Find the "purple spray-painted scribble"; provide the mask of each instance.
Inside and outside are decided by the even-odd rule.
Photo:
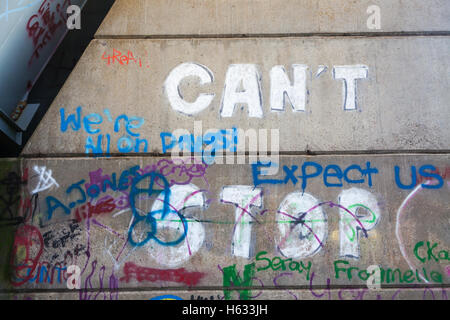
[[[208,190],[209,188],[209,184],[205,176],[208,165],[205,163],[201,163],[193,161],[193,163],[185,163],[183,159],[161,159],[155,164],[148,165],[143,168],[138,169],[136,172],[140,175],[144,175],[150,172],[155,172],[159,173],[165,177],[169,183],[169,186],[178,185],[185,185],[191,183],[193,179],[200,178],[206,183]],[[89,182],[85,184],[85,189],[88,190],[92,185],[96,185],[104,192],[109,189],[113,190],[111,183],[104,183],[112,180],[110,175],[102,173],[104,169],[100,168],[96,170],[89,172]],[[157,179],[155,181],[162,189],[165,185],[160,184]],[[121,191],[126,196],[128,196],[127,192]],[[131,176],[129,177],[131,180],[135,177]]]
[[[323,247],[323,244],[321,240],[315,233],[312,228],[308,226],[305,222],[305,218],[307,214],[308,214],[319,207],[327,204],[330,208],[337,207],[344,210],[347,213],[351,215],[360,226],[363,233],[366,238],[368,237],[367,231],[357,216],[354,214],[347,208],[339,204],[337,204],[331,201],[326,201],[328,202],[323,202],[316,205],[309,209],[303,213],[297,218],[282,211],[278,211],[279,213],[291,218],[294,222],[287,233],[283,238],[277,247],[279,251],[290,234],[297,225],[300,224],[308,229],[316,239],[321,247]]]
[[[346,292],[350,292],[352,295],[351,300],[371,300],[374,298],[369,294],[370,290],[367,288],[351,288],[331,289],[331,282],[330,278],[327,278],[327,285],[320,294],[317,289],[312,289],[318,285],[312,284],[316,273],[312,272],[310,277],[309,290],[314,299],[321,299],[323,298],[329,300],[335,299],[342,300],[348,300],[342,295]],[[423,288],[422,300],[427,300],[429,297],[433,300],[448,300],[447,288],[436,288],[424,287],[421,285],[415,284],[411,284],[407,287],[397,289],[391,296],[391,292],[387,290],[377,292],[376,296],[376,300],[383,300],[383,296],[387,300],[393,300],[404,299],[405,297],[400,298],[400,294],[415,290],[422,290]]]
[[[191,183],[192,180],[196,178],[200,178],[204,180],[207,185],[209,190],[209,184],[205,176],[207,167],[209,166],[205,163],[192,161],[195,163],[185,163],[183,159],[180,158],[176,159],[163,159],[159,160],[156,164],[149,165],[142,169],[139,169],[137,172],[142,175],[153,171],[161,174],[165,177],[169,183],[169,186],[172,186],[176,184],[181,185],[185,185]],[[160,185],[156,179],[156,182],[160,187],[164,187],[164,185]]]

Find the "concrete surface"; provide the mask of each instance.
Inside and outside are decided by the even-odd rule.
[[[89,44],[102,21],[115,0],[104,0],[102,1],[89,1],[83,8],[83,21],[81,30],[74,29],[69,31],[60,44],[49,61],[47,65],[29,93],[28,100],[29,103],[38,103],[40,106],[30,123],[26,131],[22,133],[22,144],[18,145],[5,135],[0,132],[0,140],[2,147],[0,150],[0,156],[5,157],[18,157],[26,143],[32,134],[62,87],[78,61]],[[10,9],[14,9],[9,1]],[[20,1],[17,3],[22,3],[25,1]],[[10,20],[13,20],[11,15]],[[19,71],[15,70],[16,74]]]
[[[265,290],[257,287],[252,293],[253,300],[319,300],[323,301],[330,300],[418,300],[447,300],[450,293],[447,288],[396,289],[390,289],[376,290],[344,288],[339,290],[335,289],[316,289],[298,290],[294,289],[276,290]],[[224,296],[223,291],[217,290],[197,290],[193,291],[181,290],[143,290],[138,292],[126,291],[121,291],[119,296],[116,291],[112,291],[105,289],[100,290],[73,292],[60,292],[56,293],[50,292],[35,292],[8,294],[1,294],[0,299],[23,300],[116,300],[191,300],[199,301],[210,300],[224,300]]]
[[[311,151],[423,150],[449,150],[450,127],[446,124],[450,114],[448,103],[450,99],[448,74],[450,70],[448,55],[450,37],[342,38],[317,38],[156,40],[95,40],[90,45],[23,151],[23,155],[76,154],[93,153],[86,145],[96,146],[101,139],[103,153],[136,153],[136,138],[147,141],[147,152],[162,153],[161,133],[184,129],[197,137],[205,134],[208,129],[266,129],[270,140],[271,129],[279,129],[279,150],[288,152]],[[221,112],[224,102],[225,80],[228,68],[234,64],[254,64],[259,71],[262,105],[257,99],[255,104],[261,116],[250,115],[248,104],[237,104],[231,117],[225,117]],[[283,111],[273,111],[270,100],[271,88],[270,70],[280,64],[291,74],[291,64],[304,64],[310,68],[306,73],[306,101],[305,111],[294,112],[288,102]],[[188,61],[208,67],[214,76],[214,81],[200,86],[198,77],[188,76],[178,87],[185,101],[192,103],[202,94],[215,94],[212,102],[200,112],[188,115],[173,108],[168,98],[166,80],[175,67]],[[356,80],[356,109],[344,111],[345,83],[333,75],[334,67],[343,65],[365,65],[368,69],[367,78]],[[119,127],[115,130],[116,120],[121,115],[140,118],[144,121],[134,132],[128,145],[119,150],[119,139],[130,134],[124,131],[123,118]],[[83,122],[73,130],[70,126],[62,126],[70,115],[75,115],[79,106],[82,119],[95,111],[98,115],[87,120],[100,123],[86,128]],[[137,59],[121,66],[117,58],[107,60],[118,52]],[[194,121],[199,121],[200,133],[194,132]],[[320,74],[320,65],[328,66]],[[174,139],[178,140],[182,133],[174,134]],[[146,151],[142,143],[138,152]],[[109,110],[110,118],[105,113],[105,109]],[[64,108],[64,118],[60,113]]]
[[[173,298],[256,299],[447,299],[450,275],[449,250],[449,115],[448,2],[380,1],[382,29],[366,30],[368,1],[315,1],[248,1],[244,2],[152,1],[117,1],[113,8],[19,158],[2,163],[4,216],[16,213],[17,222],[6,231],[7,239],[1,248],[2,276],[0,299],[132,299]],[[217,133],[216,150],[233,149],[233,127],[257,135],[259,129],[266,129],[272,143],[278,139],[270,134],[279,129],[279,151],[268,159],[249,154],[238,159],[229,157],[228,162],[216,155],[210,164],[170,158],[171,147],[163,151],[162,138],[194,135],[196,150],[207,156],[204,135],[208,129]],[[294,106],[283,105],[284,90]],[[274,165],[269,176],[267,159]],[[381,284],[375,283],[379,271]],[[80,290],[69,289],[78,283]]]
[[[417,32],[448,31],[450,26],[449,18],[450,10],[445,0],[433,0],[429,1],[413,0],[406,1],[394,0],[361,1],[325,0],[278,0],[274,1],[258,0],[217,0],[209,1],[195,0],[191,1],[133,0],[121,0],[116,2],[109,15],[100,28],[97,37],[112,37],[153,36],[158,37],[188,35],[216,36],[251,35],[257,34],[272,35],[304,33],[355,33],[378,32]],[[370,29],[366,26],[369,15],[366,10],[372,5],[379,5],[381,16],[381,29]]]
[[[280,173],[269,178],[284,181],[288,170],[298,177],[306,165],[305,173],[310,175],[315,171],[311,162],[321,166],[327,174],[307,179],[303,196],[302,191],[304,179],[290,180],[286,183],[257,183],[265,176],[255,175],[250,164],[236,165],[215,164],[207,167],[159,157],[94,159],[27,159],[22,162],[22,174],[28,175],[27,184],[22,187],[22,198],[32,206],[22,206],[19,212],[27,221],[17,229],[11,269],[14,286],[21,289],[65,289],[67,276],[64,266],[78,265],[83,273],[82,289],[172,288],[215,289],[225,284],[225,279],[241,273],[247,268],[254,268],[253,280],[245,285],[249,291],[258,288],[295,289],[349,286],[366,289],[366,269],[376,264],[386,271],[380,287],[403,288],[445,285],[449,283],[448,236],[448,155],[380,156],[280,156]],[[333,164],[339,166],[346,177],[339,179],[331,175],[337,171],[324,168]],[[372,174],[363,176],[356,166],[366,169],[369,161]],[[409,188],[412,166],[420,172]],[[138,178],[151,171],[162,174],[157,178]],[[36,263],[21,267],[26,260],[25,251]],[[137,216],[156,219],[155,225],[147,224]],[[109,179],[114,186],[114,175],[118,184],[111,189],[104,181]],[[227,197],[227,188],[234,191],[234,197]],[[162,202],[170,204],[167,210],[157,204]],[[434,170],[438,177],[425,177]],[[146,191],[152,180],[154,184],[151,192]],[[347,273],[350,266],[356,268],[351,274]],[[152,234],[155,238],[145,240],[147,234]],[[432,247],[432,256],[428,255],[428,247]],[[180,213],[187,219],[183,225]],[[343,187],[330,186],[341,182]],[[364,183],[352,183],[362,178]],[[396,165],[400,170],[396,179]],[[337,268],[345,269],[336,273]]]

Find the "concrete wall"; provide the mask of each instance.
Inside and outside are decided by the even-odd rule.
[[[281,36],[288,34],[373,32],[375,30],[367,29],[367,9],[373,5],[378,5],[383,12],[381,29],[374,32],[425,32],[448,31],[450,24],[448,17],[450,9],[446,0],[430,0],[426,2],[418,0],[403,1],[369,0],[354,1],[312,0],[216,0],[210,1],[194,0],[181,2],[174,0],[162,2],[158,0],[130,0],[118,2],[110,13],[110,18],[104,22],[98,33],[98,37],[120,36],[124,37],[141,36],[157,37],[187,35],[210,35],[214,36],[245,35]]]
[[[3,163],[5,176],[14,171],[14,183],[7,181],[19,195],[4,204],[3,221],[13,211],[17,218],[2,251],[2,299],[159,299],[168,295],[185,299],[415,299],[447,299],[450,274],[448,220],[450,184],[448,82],[449,67],[448,4],[442,1],[423,2],[379,1],[382,29],[367,29],[369,1],[350,2],[338,7],[335,1],[186,1],[177,7],[173,1],[120,1],[116,2],[98,32],[22,153],[22,158]],[[366,287],[374,266],[380,268],[381,286],[372,290]],[[80,290],[67,289],[72,267],[79,268]],[[175,157],[176,145],[196,152],[196,158]]]
[[[249,128],[279,130],[279,150],[288,152],[305,151],[406,150],[450,149],[450,128],[447,124],[448,109],[450,64],[446,49],[450,46],[449,37],[438,37],[302,38],[213,39],[147,40],[97,40],[92,42],[66,84],[66,89],[60,94],[34,134],[35,138],[25,147],[24,154],[36,154],[93,153],[85,147],[90,136],[97,145],[97,138],[88,132],[98,132],[105,138],[108,133],[112,139],[109,144],[104,143],[103,152],[116,153],[143,151],[161,153],[165,144],[169,145],[172,137],[161,138],[161,132],[172,132],[178,129],[186,129],[194,135],[194,121],[200,121],[197,128],[205,134],[208,129]],[[288,102],[283,106],[283,97],[276,98],[277,90],[283,90],[282,82],[270,73],[282,65],[287,74],[292,74],[292,65],[304,65],[296,68],[305,78],[303,83],[298,81],[298,96],[295,111]],[[136,149],[133,135],[133,149],[119,147],[119,139],[128,134],[124,129],[114,130],[117,116],[140,117],[144,123],[132,131],[148,142],[147,150],[143,145]],[[249,91],[250,106],[227,108],[233,99],[229,87],[237,84],[248,76],[248,87],[255,83],[254,95]],[[356,85],[346,91],[344,82],[336,73],[340,66],[349,66],[346,70],[364,71],[364,78],[355,80]],[[203,86],[189,72],[181,69],[186,62],[208,75]],[[171,93],[171,75],[176,75],[177,70],[185,72],[186,80],[180,81],[179,92]],[[103,59],[118,52],[126,55],[131,52],[137,61],[118,63],[116,59]],[[86,127],[81,119],[78,125],[77,107],[82,119],[95,112],[90,121],[101,123]],[[65,122],[70,115],[77,115],[75,130],[70,126],[61,128],[61,121]],[[209,99],[210,103],[195,102],[200,94]],[[180,99],[192,105],[178,107]],[[110,120],[103,110],[109,110]],[[238,64],[247,66],[232,69]],[[230,78],[234,71],[236,79]]]

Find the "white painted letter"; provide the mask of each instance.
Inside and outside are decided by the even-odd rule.
[[[327,219],[325,214],[317,199],[310,194],[299,192],[292,192],[284,198],[276,215],[276,219],[280,233],[278,241],[278,249],[283,256],[297,259],[309,257],[319,252],[323,245],[328,231]]]
[[[173,185],[170,189],[170,201],[169,199],[170,210],[165,218],[161,219],[165,197],[164,192],[161,193],[155,201],[150,212],[157,212],[154,216],[157,220],[158,233],[155,235],[159,238],[170,233],[177,233],[176,239],[180,234],[185,233],[186,235],[183,241],[176,245],[166,246],[159,244],[154,241],[149,241],[147,246],[149,254],[154,259],[161,265],[169,267],[174,267],[182,264],[191,258],[201,247],[204,241],[205,235],[203,224],[190,214],[182,211],[190,207],[204,207],[205,201],[203,192],[194,184],[187,185]],[[185,227],[179,215],[182,215],[188,225],[186,233]]]
[[[234,64],[229,66],[227,71],[220,113],[222,117],[232,117],[234,110],[236,104],[247,104],[249,117],[263,118],[261,86],[260,85],[260,76],[256,65],[252,64]]]
[[[306,82],[308,65],[292,64],[294,82],[292,86],[283,66],[279,65],[272,68],[270,72],[271,88],[270,94],[271,106],[271,111],[284,111],[285,101],[285,95],[286,95],[294,111],[305,111],[306,103]]]
[[[198,113],[208,107],[216,94],[200,94],[196,101],[192,103],[186,102],[181,95],[179,88],[181,82],[185,77],[194,76],[200,78],[200,84],[202,85],[214,82],[213,73],[205,66],[194,63],[182,63],[172,70],[166,80],[164,85],[166,94],[172,108],[176,111],[186,115],[193,115]]]
[[[368,74],[368,67],[363,65],[353,65],[349,66],[335,66],[333,70],[333,79],[343,79],[343,100],[344,110],[357,110],[357,79],[363,79],[367,78]]]
[[[227,186],[223,188],[220,197],[221,201],[227,203],[235,204],[236,208],[235,213],[235,226],[232,243],[232,254],[235,256],[250,258],[250,250],[252,219],[250,211],[250,207],[253,206],[262,207],[262,189],[251,186],[245,186],[239,185],[237,186]]]
[[[342,191],[339,196],[340,211],[340,220],[339,224],[340,234],[340,257],[349,257],[359,259],[360,254],[359,239],[360,232],[365,230],[365,232],[374,228],[380,217],[380,210],[376,198],[371,192],[358,188],[353,188]],[[357,214],[357,209],[365,209],[368,214],[369,215],[363,216]]]

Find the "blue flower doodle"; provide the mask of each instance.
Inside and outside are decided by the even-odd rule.
[[[134,218],[129,230],[128,237],[129,242],[134,246],[142,246],[152,239],[156,241],[159,244],[166,246],[174,246],[182,242],[185,238],[187,233],[188,225],[184,216],[176,210],[170,208],[170,198],[171,192],[169,183],[162,174],[153,171],[141,176],[137,176],[133,181],[129,197],[129,201],[132,212]],[[177,240],[169,241],[165,241],[160,239],[156,236],[158,231],[157,222],[165,219],[167,215],[175,213],[180,219],[183,224],[184,231]],[[158,198],[162,195],[163,208],[159,210],[151,210],[145,215],[140,215],[136,208],[136,196],[142,193],[147,194],[150,198],[154,193],[158,193]],[[135,227],[139,222],[143,222],[151,230],[147,232],[146,238],[142,241],[135,242],[132,235]],[[137,186],[140,182],[150,176],[149,188],[138,188]],[[155,185],[164,185],[163,189],[154,189]],[[156,179],[160,179],[157,184],[155,183]],[[161,215],[159,219],[154,216]]]

